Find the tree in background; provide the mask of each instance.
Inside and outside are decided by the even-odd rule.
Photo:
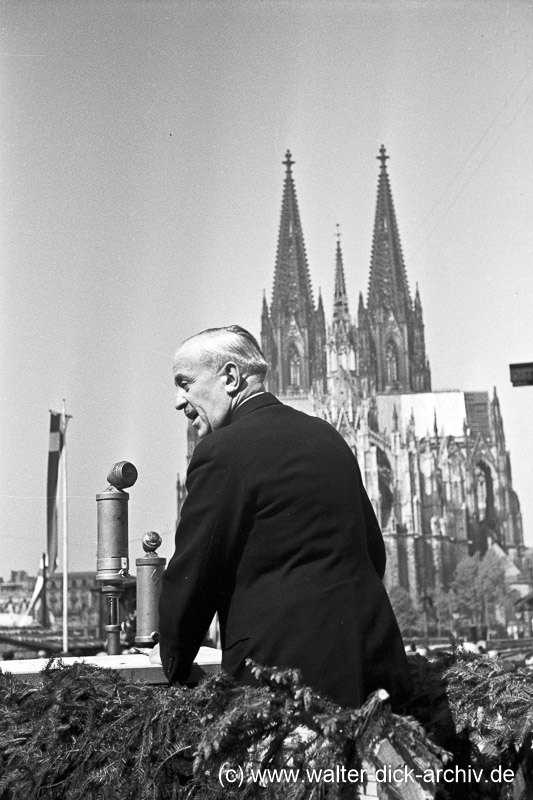
[[[500,628],[501,634],[508,618],[514,620],[513,602],[515,593],[510,593],[506,585],[504,563],[493,551],[489,550],[481,559],[479,553],[463,558],[457,565],[452,582],[447,590],[440,587],[420,598],[417,604],[407,590],[398,585],[392,586],[388,592],[400,628],[404,638],[420,636],[456,637],[465,636],[483,638],[482,632]]]
[[[482,624],[484,608],[482,595],[480,591],[479,579],[480,557],[477,553],[472,556],[466,556],[457,565],[450,587],[456,612],[459,614],[459,618],[471,627],[479,628]]]
[[[388,591],[389,597],[397,620],[404,639],[415,636],[421,631],[422,626],[421,611],[417,608],[408,591],[399,585],[394,585]]]
[[[484,621],[488,631],[492,627],[505,626],[507,614],[506,609],[509,597],[509,590],[506,583],[504,562],[493,551],[489,550],[480,561],[478,581],[484,604]]]
[[[439,637],[451,635],[457,638],[457,621],[458,617],[457,606],[454,593],[449,590],[445,591],[442,587],[437,587],[433,595],[434,608],[436,616],[437,634]]]
[[[456,634],[454,622],[458,619],[463,621],[463,627],[468,626],[471,631],[475,628],[475,634],[480,638],[482,628],[488,632],[496,626],[504,624],[506,607],[509,603],[503,562],[493,551],[489,550],[481,559],[478,553],[464,558],[458,563],[448,592],[441,591],[438,595],[439,616],[446,620],[452,631]]]

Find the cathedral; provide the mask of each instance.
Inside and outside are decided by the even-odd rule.
[[[403,586],[415,598],[420,598],[440,587],[446,589],[461,557],[478,551],[482,556],[489,545],[496,544],[513,559],[524,549],[519,501],[512,485],[510,458],[506,446],[497,392],[433,391],[429,360],[426,352],[422,303],[418,287],[413,298],[409,288],[387,166],[388,157],[382,145],[379,156],[379,173],[367,299],[359,295],[356,318],[351,316],[339,237],[334,260],[335,286],[331,322],[328,326],[321,296],[314,300],[289,151],[284,162],[286,169],[271,307],[264,297],[261,322],[261,344],[270,368],[267,388],[290,405],[328,420],[343,436],[358,458],[364,483],[383,530],[388,556],[386,584]]]
[[[378,158],[379,172],[367,299],[359,295],[356,317],[351,316],[339,235],[334,255],[335,285],[331,323],[327,322],[322,297],[315,304],[295,186],[291,153],[287,153],[272,299],[263,298],[261,321],[261,347],[270,366],[266,388],[292,407],[328,420],[342,435],[358,458],[364,483],[382,528],[387,551],[386,585],[404,587],[415,601],[449,586],[456,565],[466,554],[485,553],[492,546],[516,562],[524,549],[520,505],[512,486],[511,468],[497,393],[432,389],[430,362],[426,352],[422,301],[417,287],[413,300],[409,287],[387,166],[388,155],[382,145]],[[178,478],[178,512],[184,498],[185,486]],[[189,428],[188,457],[195,445],[194,430]]]

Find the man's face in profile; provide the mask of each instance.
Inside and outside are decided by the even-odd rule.
[[[218,370],[207,362],[202,356],[202,351],[198,344],[188,342],[178,349],[174,361],[174,377],[176,388],[176,409],[184,411],[186,417],[190,419],[200,438],[205,436],[224,425],[231,410],[231,401],[226,388],[227,382],[224,367]]]

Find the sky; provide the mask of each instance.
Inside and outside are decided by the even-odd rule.
[[[410,287],[420,291],[434,389],[498,390],[515,487],[521,501],[526,543],[533,547],[533,387],[512,388],[508,364],[533,360],[531,313],[533,281],[533,3],[490,0],[303,2],[225,2],[1,0],[0,7],[0,372],[0,577],[19,569],[35,575],[46,540],[46,485],[49,409],[59,411],[64,397],[68,414],[69,570],[90,570],[96,567],[96,494],[105,489],[107,472],[115,461],[132,460],[140,476],[129,492],[130,561],[142,555],[142,533],[154,529],[164,537],[160,555],[172,555],[176,512],[176,474],[185,472],[185,420],[175,411],[171,357],[182,339],[207,327],[237,323],[259,335],[263,292],[271,299],[286,152],[289,148],[315,298],[322,292],[327,318],[332,313],[337,222],[340,228],[350,310],[355,316],[359,291],[366,297],[381,143],[390,157],[387,163]]]

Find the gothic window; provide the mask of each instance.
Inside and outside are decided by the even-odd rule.
[[[486,516],[487,499],[486,471],[481,464],[478,464],[475,472],[476,480],[476,488],[478,512],[481,520]]]
[[[289,381],[292,386],[297,387],[301,386],[301,360],[297,348],[292,344],[288,351],[289,369]]]
[[[388,341],[386,348],[386,368],[387,384],[392,385],[398,381],[398,357],[396,345],[393,341]]]

